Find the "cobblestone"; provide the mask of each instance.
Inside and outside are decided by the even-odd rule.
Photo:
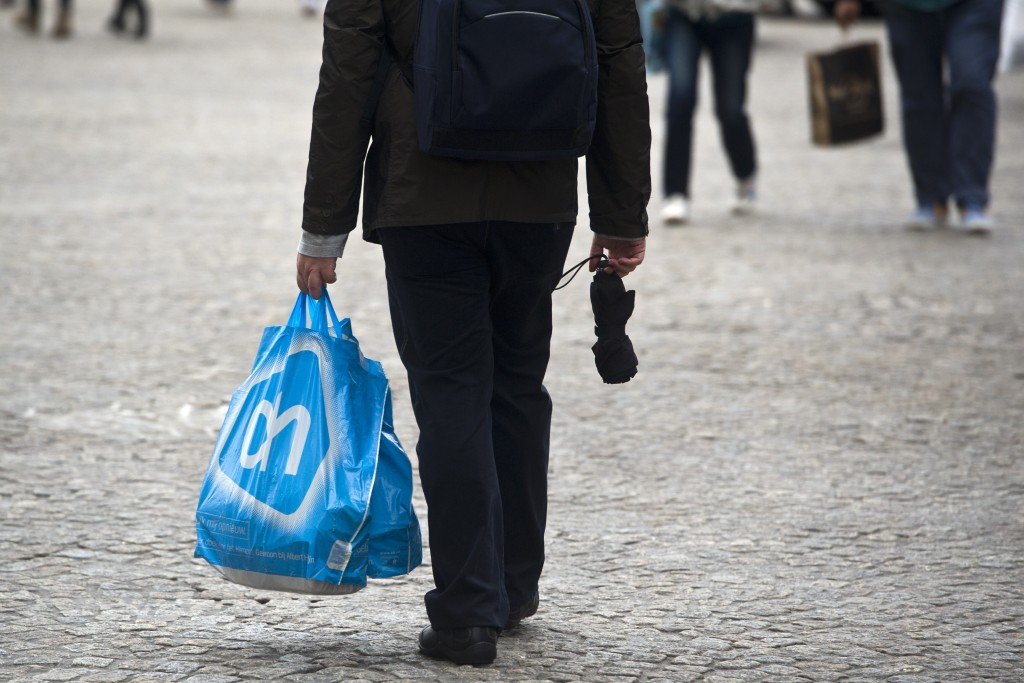
[[[243,0],[222,16],[192,0],[159,2],[151,42],[118,41],[101,33],[108,3],[82,0],[76,10],[77,36],[67,42],[21,36],[0,13],[0,519],[0,680],[21,681],[507,681],[887,681],[891,683],[1024,680],[1024,268],[1024,71],[1000,77],[1001,118],[993,210],[1000,229],[988,240],[903,232],[896,224],[911,204],[891,72],[885,73],[888,132],[873,142],[827,151],[810,146],[803,55],[838,41],[828,22],[762,20],[750,98],[762,165],[759,213],[746,221],[726,213],[731,187],[705,89],[697,129],[692,225],[677,230],[653,225],[647,264],[627,281],[639,298],[629,330],[641,360],[639,377],[619,388],[601,385],[591,360],[592,323],[586,286],[578,281],[556,295],[556,330],[548,385],[555,399],[548,559],[539,614],[502,639],[494,667],[460,669],[416,655],[430,566],[334,599],[257,592],[227,583],[193,556],[193,507],[228,397],[244,377],[263,326],[281,323],[294,298],[292,272],[312,99],[319,65],[320,29],[289,2]],[[332,295],[370,355],[381,360],[392,378],[398,433],[410,451],[416,434],[391,333],[379,249],[353,240]],[[665,80],[650,78],[656,142],[661,138]],[[881,39],[881,26],[865,22],[859,37]],[[571,253],[588,249],[584,223]]]

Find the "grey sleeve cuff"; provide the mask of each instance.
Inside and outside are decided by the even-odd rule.
[[[346,233],[335,235],[320,235],[306,231],[302,231],[297,251],[306,256],[322,258],[340,258],[343,254],[348,237],[350,233]]]

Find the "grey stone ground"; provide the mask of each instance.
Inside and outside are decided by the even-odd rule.
[[[117,41],[100,31],[108,3],[84,0],[78,8],[78,35],[67,44],[21,36],[0,19],[0,679],[57,681],[412,680],[624,681],[1024,681],[1024,305],[1024,196],[1024,71],[1004,75],[994,211],[1001,227],[991,239],[903,232],[896,224],[911,204],[898,135],[892,76],[887,73],[889,130],[881,140],[835,151],[808,144],[803,54],[837,40],[828,23],[764,20],[751,96],[763,167],[761,213],[746,221],[724,212],[730,185],[706,98],[698,125],[694,225],[673,231],[654,225],[647,264],[628,280],[640,300],[629,330],[641,357],[641,375],[625,387],[602,386],[593,367],[586,285],[579,281],[557,295],[557,329],[548,384],[556,400],[551,479],[550,556],[539,615],[502,641],[494,667],[456,669],[415,654],[429,567],[344,598],[320,599],[245,590],[191,558],[195,499],[227,398],[244,377],[263,325],[281,324],[294,298],[292,271],[312,95],[318,66],[319,29],[288,2],[244,0],[232,15],[216,16],[194,0],[158,2],[152,42]],[[354,241],[333,296],[371,356],[381,359],[393,378],[399,434],[411,451],[416,434],[390,333],[378,248]],[[660,115],[665,83],[651,79],[653,109]],[[572,253],[587,253],[585,228]],[[876,23],[859,35],[881,36]]]

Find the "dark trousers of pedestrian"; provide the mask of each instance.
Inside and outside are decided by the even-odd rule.
[[[34,16],[39,16],[41,11],[40,0],[27,0],[26,6],[28,13]],[[58,6],[61,12],[70,12],[71,6],[71,0],[59,0]]]
[[[689,197],[694,115],[698,98],[699,63],[702,52],[706,51],[710,59],[715,110],[723,144],[734,177],[741,181],[749,179],[755,174],[757,166],[755,144],[746,108],[747,76],[751,64],[755,32],[754,15],[747,13],[726,15],[715,20],[693,20],[681,10],[669,6],[664,36],[669,83],[667,122],[663,179],[665,196],[680,194]]]
[[[510,609],[518,609],[535,593],[544,562],[544,533],[547,509],[547,475],[552,403],[542,383],[549,359],[552,327],[551,296],[565,262],[573,230],[572,224],[480,222],[426,227],[391,227],[378,230],[383,249],[393,327],[398,350],[408,375],[413,408],[420,432],[416,450],[427,509],[429,549],[435,587],[425,595],[426,610],[431,626],[442,629],[476,626],[504,627]]]
[[[126,19],[129,13],[135,12],[136,20],[134,33],[138,37],[142,37],[146,35],[148,31],[148,8],[143,0],[118,0],[114,13],[109,22],[110,29],[116,32],[120,32],[126,30]]]
[[[997,104],[992,84],[999,56],[1003,0],[963,0],[939,11],[917,11],[892,3],[885,4],[884,13],[892,58],[899,81],[903,137],[918,205],[922,207],[944,204],[953,196],[959,204],[983,207],[989,202],[988,185],[994,158]]]

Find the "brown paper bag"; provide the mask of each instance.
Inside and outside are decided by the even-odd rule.
[[[827,52],[811,53],[807,55],[809,82],[812,137],[814,144],[827,146],[861,140],[881,133],[884,128],[880,70],[880,50],[877,41],[852,44]]]

